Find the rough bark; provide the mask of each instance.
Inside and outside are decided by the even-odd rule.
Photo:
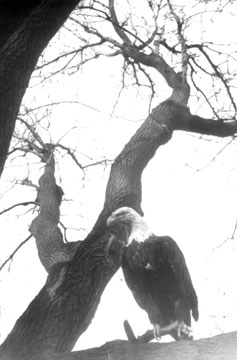
[[[189,96],[189,86],[156,54],[144,55],[126,44],[121,47],[124,54],[145,65],[154,67],[162,74],[173,90],[172,96],[153,110],[151,114],[125,147],[114,163],[112,167],[107,189],[104,207],[92,231],[81,245],[72,260],[48,266],[49,276],[43,288],[16,323],[12,331],[3,344],[0,351],[1,359],[32,359],[47,358],[51,354],[59,354],[71,350],[78,338],[86,329],[92,320],[104,288],[119,266],[119,248],[115,250],[113,257],[107,255],[107,244],[109,236],[106,227],[106,220],[111,211],[123,205],[130,206],[141,213],[141,176],[144,169],[159,147],[170,139],[174,130],[183,130],[218,136],[231,136],[237,132],[237,121],[226,122],[216,121],[193,116],[185,106]],[[31,75],[39,56],[52,37],[64,22],[79,0],[41,0],[29,2],[22,0],[17,8],[5,4],[0,4],[1,13],[0,18],[0,104],[0,175],[3,168],[20,104]],[[141,351],[151,349],[151,355],[140,356],[138,346],[120,342],[115,346],[114,357],[123,355],[123,359],[144,358],[154,358],[153,345],[139,345]],[[199,350],[193,353],[199,355],[198,359],[209,359],[209,348],[213,346],[221,348],[210,340],[207,347],[197,344],[206,344],[205,340],[202,342],[186,343],[185,354],[189,354],[189,348],[195,349],[196,343]],[[163,346],[159,349],[168,349],[169,357],[174,350],[174,357],[181,352],[183,343],[177,343]],[[102,350],[102,358],[110,356],[110,350],[106,350],[106,345]],[[95,357],[99,360],[101,351],[97,350]],[[228,344],[228,338],[223,337],[223,343]],[[76,354],[62,356],[66,359]],[[16,13],[18,18],[13,22]],[[123,354],[126,350],[128,355]]]
[[[26,90],[31,75],[34,69],[38,59],[43,50],[51,39],[63,24],[71,12],[80,0],[43,0],[27,1],[23,0],[21,1],[5,1],[0,3],[0,102],[0,176],[3,170],[16,120],[22,98]]]
[[[92,320],[104,288],[119,266],[116,256],[116,251],[112,262],[107,253],[107,245],[109,236],[106,226],[106,220],[111,211],[123,205],[130,206],[141,213],[141,176],[144,169],[159,147],[164,144],[171,138],[173,130],[179,128],[194,131],[191,126],[193,117],[187,108],[171,100],[167,100],[156,107],[124,148],[113,164],[107,188],[104,207],[94,227],[88,236],[81,244],[73,259],[69,262],[56,265],[51,270],[45,285],[29,306],[25,313],[19,318],[10,334],[2,345],[2,353],[12,359],[29,359],[40,354],[46,357],[51,354],[67,352],[71,351],[78,338],[86,329]],[[203,125],[208,124],[209,133],[217,131],[216,122],[202,119]]]
[[[55,162],[53,152],[53,147],[47,145],[43,161],[46,162],[43,175],[39,178],[39,185],[37,193],[37,201],[39,205],[39,213],[32,222],[29,229],[32,235],[35,237],[39,258],[46,271],[49,272],[52,267],[56,264],[70,261],[81,243],[80,241],[76,242],[66,243],[63,242],[63,235],[58,225],[60,218],[60,207],[63,194],[63,190],[56,184],[55,175]]]

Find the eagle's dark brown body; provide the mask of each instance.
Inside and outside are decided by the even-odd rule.
[[[128,242],[123,252],[121,264],[126,282],[139,306],[146,311],[151,322],[154,326],[157,335],[159,336],[159,329],[170,328],[170,332],[175,338],[179,338],[181,327],[183,323],[190,328],[191,324],[191,313],[196,322],[198,319],[198,301],[183,254],[174,240],[167,236],[156,236],[151,233],[143,219],[133,209],[127,208],[122,208],[115,211],[108,220],[108,227],[116,222],[123,226],[127,226],[128,232]]]
[[[182,253],[172,238],[168,237],[163,237],[151,236],[142,243],[134,241],[124,250],[122,261],[122,268],[126,282],[139,306],[146,311],[152,324],[158,324],[162,328],[173,323],[178,320],[179,323],[184,322],[187,326],[191,326],[191,320],[190,311],[195,320],[198,321],[198,303],[196,294]]]

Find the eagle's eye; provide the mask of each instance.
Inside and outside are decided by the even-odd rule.
[[[126,211],[122,211],[118,213],[117,216],[117,217],[121,217],[121,218],[125,216],[126,216]]]

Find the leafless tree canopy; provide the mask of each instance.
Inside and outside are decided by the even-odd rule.
[[[48,273],[46,283],[16,323],[0,349],[1,359],[100,359],[110,357],[116,359],[153,359],[154,357],[176,359],[186,358],[191,359],[231,359],[237,356],[236,332],[211,339],[165,345],[116,342],[91,351],[72,354],[70,352],[80,336],[88,327],[95,313],[105,287],[119,267],[120,255],[119,242],[112,255],[108,254],[107,247],[109,236],[105,221],[112,211],[122,206],[129,206],[142,214],[141,204],[142,192],[141,178],[143,171],[160,146],[165,145],[172,137],[173,131],[178,130],[207,135],[234,138],[237,131],[235,92],[234,83],[236,72],[236,47],[228,54],[226,44],[215,44],[208,40],[200,42],[192,39],[192,26],[207,6],[212,13],[222,15],[226,11],[234,11],[232,1],[195,1],[191,15],[186,14],[186,7],[173,0],[145,1],[141,8],[133,1],[126,1],[123,8],[118,1],[38,0],[30,3],[23,1],[1,3],[0,42],[0,100],[0,116],[1,120],[0,143],[1,154],[0,169],[3,170],[16,120],[20,121],[28,136],[16,133],[16,147],[11,151],[21,151],[38,156],[44,165],[44,172],[36,186],[37,196],[35,203],[39,208],[39,213],[32,221],[30,228],[31,235],[35,238],[40,261]],[[92,229],[84,240],[72,244],[63,241],[63,235],[59,226],[62,191],[55,179],[55,150],[66,151],[81,170],[84,166],[79,162],[75,153],[61,144],[48,144],[40,136],[36,126],[32,125],[27,114],[19,114],[19,107],[33,71],[36,77],[47,78],[60,72],[71,73],[77,71],[83,64],[102,56],[122,58],[123,64],[122,88],[130,81],[136,86],[148,87],[150,92],[150,102],[153,106],[145,120],[113,162],[106,190],[104,205]],[[70,31],[78,41],[79,46],[60,53],[50,59],[41,53],[63,24],[66,31]],[[192,113],[196,110],[187,106],[191,95],[201,102],[206,102],[207,118]],[[170,96],[154,106],[157,90],[161,81],[170,91]]]

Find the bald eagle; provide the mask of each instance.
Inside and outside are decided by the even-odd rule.
[[[107,220],[107,226],[112,234],[117,234],[116,227],[121,227],[125,230],[126,236],[126,245],[123,250],[121,260],[121,265],[124,275],[125,280],[139,306],[147,312],[150,321],[153,325],[155,339],[160,338],[161,332],[170,334],[175,340],[184,339],[192,339],[191,324],[191,315],[197,321],[199,316],[197,296],[182,252],[175,241],[168,236],[156,236],[149,230],[148,226],[141,216],[134,209],[127,207],[122,207],[113,212]]]

